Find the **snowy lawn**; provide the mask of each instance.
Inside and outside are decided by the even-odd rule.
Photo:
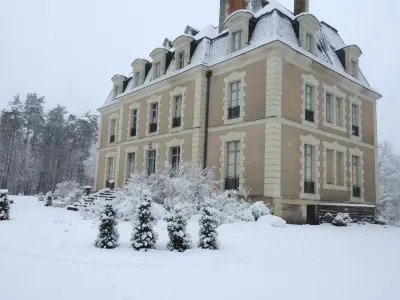
[[[93,226],[92,222],[81,220],[78,213],[59,208],[45,207],[33,197],[11,197],[16,201],[11,207],[11,221],[0,222],[0,281],[1,299],[8,300],[95,300],[172,299],[176,300],[217,299],[237,300],[250,299],[335,299],[380,299],[384,300],[398,299],[398,283],[400,279],[400,228],[365,225],[353,225],[347,228],[337,228],[330,225],[318,226],[289,226],[277,228],[261,222],[224,225],[218,228],[221,250],[213,251],[193,249],[183,253],[173,253],[166,250],[167,236],[166,223],[160,222],[156,228],[159,238],[155,250],[145,253],[133,251],[130,244],[131,226],[127,222],[119,225],[121,247],[114,250],[101,250],[93,246],[97,233],[97,225]],[[192,236],[193,247],[197,245],[198,220],[190,220],[188,229]]]

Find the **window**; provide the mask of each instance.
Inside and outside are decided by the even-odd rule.
[[[227,153],[228,157],[227,164],[227,177],[225,180],[225,189],[230,190],[230,189],[237,190],[238,190],[239,186],[239,178],[240,156],[240,141],[234,141],[232,142],[228,142],[227,145]]]
[[[337,185],[340,186],[344,186],[344,166],[343,159],[344,155],[343,152],[336,152],[336,177]]]
[[[157,62],[156,64],[155,62],[154,69],[154,79],[156,79],[160,77],[161,75],[161,62]]]
[[[137,135],[137,109],[132,109],[131,112],[131,129],[130,136],[132,137]]]
[[[156,150],[149,150],[147,154],[148,154],[148,175],[154,174],[156,170]]]
[[[310,52],[311,54],[312,50],[312,36],[310,34],[306,33],[306,51]]]
[[[134,75],[134,87],[136,87],[140,85],[141,83],[140,76],[140,72],[136,72]]]
[[[172,127],[177,127],[181,126],[181,112],[182,96],[180,95],[174,98],[174,108],[173,122]]]
[[[357,136],[359,136],[360,132],[359,127],[359,109],[358,105],[352,104],[352,135]]]
[[[117,84],[115,87],[114,85],[114,97],[116,97],[119,93],[119,89]]]
[[[116,142],[116,119],[112,119],[110,122],[110,144]]]
[[[107,173],[106,177],[107,181],[115,179],[114,178],[114,157],[109,157],[107,160]]]
[[[154,103],[150,104],[150,126],[149,131],[150,133],[158,131],[157,130],[158,112],[158,105],[157,103]]]
[[[134,173],[135,171],[135,154],[134,152],[132,153],[128,153],[127,158],[127,179],[129,179],[130,175]]]
[[[357,73],[357,62],[352,60],[350,64],[350,75],[356,77]]]
[[[179,146],[177,147],[172,147],[171,150],[171,163],[173,167],[175,167],[179,166],[180,160],[180,148]]]
[[[241,95],[241,83],[239,80],[238,82],[234,82],[230,84],[230,92],[231,90],[230,99],[230,106],[228,109],[228,118],[231,119],[240,117],[240,103],[239,103]]]
[[[184,58],[185,54],[183,50],[182,52],[179,52],[177,56],[177,65],[178,69],[180,69],[184,67],[185,66],[184,63]]]
[[[306,85],[305,106],[305,118],[307,121],[314,122],[314,113],[312,100],[313,98],[313,87],[309,85]]]
[[[311,194],[315,193],[315,183],[313,179],[313,164],[314,166],[313,159],[313,146],[311,145],[306,145],[308,144],[304,145],[305,149],[304,150],[304,160],[305,166],[304,170],[305,174],[304,173],[305,178],[304,187],[304,192],[307,193],[311,193]]]
[[[332,95],[327,93],[326,96],[326,122],[331,123],[333,123],[333,97]]]
[[[343,99],[339,98],[336,98],[336,125],[342,127],[343,125],[343,117],[342,113],[343,103]]]
[[[236,51],[240,50],[242,45],[242,32],[241,30],[239,31],[234,32],[232,36],[233,40],[233,45],[232,50],[233,52]]]
[[[360,186],[360,177],[359,168],[360,158],[357,156],[352,156],[352,173],[353,179],[352,177],[353,191],[353,196],[356,197],[361,197]]]
[[[326,154],[326,173],[327,171],[326,178],[326,183],[329,184],[334,184],[334,153],[336,153],[332,150],[327,149]]]

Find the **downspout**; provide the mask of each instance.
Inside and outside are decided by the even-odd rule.
[[[204,127],[205,125],[204,132],[204,151],[203,162],[203,166],[204,170],[207,166],[208,142],[208,130],[209,116],[210,96],[210,84],[212,75],[212,71],[207,71],[206,74],[207,81],[206,90],[206,98],[205,117],[205,122]]]

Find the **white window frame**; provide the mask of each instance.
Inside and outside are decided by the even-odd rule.
[[[135,173],[136,171],[136,152],[128,152],[126,158],[126,174],[125,179],[127,180],[130,176],[130,175]],[[130,160],[130,156],[133,155],[133,160]],[[131,162],[133,165],[133,170],[131,170]]]
[[[241,81],[230,82],[230,108],[238,106],[240,106],[241,94],[242,91],[241,86]],[[236,105],[232,105],[234,104],[234,101]],[[235,100],[234,97],[234,93],[235,95]]]
[[[161,72],[162,74],[162,69],[161,65],[162,61],[160,60],[155,62],[154,63],[154,67],[153,78],[154,80],[159,78],[162,76]]]
[[[232,33],[232,52],[235,52],[240,50],[241,48],[242,50],[242,42],[243,30],[241,29],[239,30],[237,30]]]
[[[305,46],[307,52],[313,53],[313,38],[312,34],[311,34],[307,32],[306,31],[306,35],[305,39],[306,39],[305,43],[306,47]]]
[[[107,144],[109,147],[112,146],[116,145],[118,140],[118,121],[119,117],[118,113],[113,113],[109,118],[109,124],[108,129]],[[115,138],[115,142],[114,143],[110,143],[110,138],[113,132],[114,131]],[[115,126],[113,129],[112,126],[113,120],[115,120]]]
[[[134,87],[137,87],[141,85],[141,73],[142,72],[138,71],[134,73]]]
[[[319,114],[319,103],[318,99],[319,95],[319,81],[311,74],[302,74],[302,96],[301,115],[302,123],[311,127],[317,128],[318,126]],[[306,103],[306,97],[307,99],[306,92],[306,87],[308,86],[312,87],[312,104],[314,115],[314,122],[309,122],[311,121],[306,120],[305,111],[307,106]]]
[[[151,136],[158,135],[159,133],[160,128],[161,124],[160,124],[162,108],[161,110],[161,103],[162,103],[161,99],[161,95],[154,95],[149,99],[147,101],[147,109],[146,128],[146,136]],[[150,127],[150,123],[154,122],[153,121],[152,116],[152,104],[157,104],[158,109],[157,110],[157,128],[156,132],[150,133],[149,131]]]
[[[350,179],[349,177],[350,185],[350,196],[351,194],[350,201],[353,202],[363,202],[365,201],[364,196],[364,157],[363,159],[364,154],[363,151],[358,148],[350,148],[349,151],[348,162],[350,170]],[[362,197],[353,197],[353,156],[355,156],[359,158],[358,169],[358,175],[360,191],[360,196]]]
[[[234,141],[228,141],[226,146],[227,148],[227,157],[226,168],[227,168],[226,172],[227,178],[235,178],[239,177],[240,161],[240,155],[241,149],[240,140],[236,140]],[[234,174],[229,174],[229,168],[232,164],[234,167]],[[234,162],[230,162],[230,153],[234,153]],[[230,148],[231,145],[234,145],[234,151],[231,151]]]
[[[323,125],[341,132],[346,132],[347,128],[346,127],[346,94],[340,91],[336,85],[332,86],[326,85],[328,84],[323,84],[324,93],[323,96]],[[337,104],[336,106],[337,99],[340,99],[342,103],[341,108],[342,126],[337,125],[336,119],[338,114],[337,109]],[[331,115],[332,119],[328,119],[327,114],[327,95],[330,95],[331,103],[330,110],[331,108]]]
[[[347,147],[341,145],[336,141],[332,143],[327,142],[323,141],[323,155],[324,157],[323,166],[324,174],[323,172],[324,181],[323,188],[329,190],[348,191],[347,178],[347,172],[348,172],[346,163],[347,161],[346,157],[347,153]],[[333,183],[328,183],[327,178],[327,172],[328,168],[327,163],[327,151],[329,150],[333,151],[333,167],[334,165],[333,172]],[[338,185],[337,162],[337,153],[342,153],[342,165],[341,167],[343,171],[343,185]]]
[[[183,163],[184,145],[184,139],[176,139],[176,138],[166,143],[167,149],[165,153],[165,157],[167,158],[169,162],[172,162],[172,158],[171,155],[172,151],[171,149],[175,147],[179,147],[180,149],[180,164]]]
[[[128,124],[126,128],[127,132],[127,140],[134,140],[139,138],[139,134],[140,116],[140,103],[136,102],[133,102],[129,107],[129,120]],[[134,109],[135,110],[137,111],[136,124],[136,136],[131,136],[130,134],[133,123],[133,117],[132,113]]]
[[[125,157],[124,176],[125,180],[129,178],[128,169],[129,168],[128,163],[128,157],[129,153],[133,153],[135,154],[134,161],[134,173],[138,173],[138,167],[139,169],[138,160],[138,147],[134,146],[131,146],[125,149]]]
[[[310,134],[305,136],[300,136],[300,170],[300,198],[305,199],[320,200],[320,172],[319,168],[320,164],[320,140],[317,139]],[[304,185],[306,180],[305,172],[306,170],[305,152],[305,148],[306,144],[313,147],[312,156],[312,178],[315,183],[315,194],[305,193]]]
[[[159,149],[160,145],[159,143],[155,143],[149,142],[149,144],[143,146],[143,158],[142,163],[143,161],[142,168],[142,174],[147,175],[148,175],[148,166],[149,168],[148,161],[148,151],[155,150],[156,150],[156,154],[155,169],[157,172],[159,161],[159,153],[160,153]]]
[[[114,181],[115,186],[117,186],[117,181],[119,169],[118,158],[119,157],[118,153],[114,152],[109,152],[105,155],[104,166],[104,171],[103,186],[106,186],[107,181],[112,180]],[[109,167],[109,158],[112,158],[113,160],[113,168],[112,172],[113,178],[111,179],[110,180],[108,175],[110,174]]]
[[[185,67],[185,52],[186,51],[182,50],[178,52],[176,58],[177,59],[176,66],[176,70],[177,70],[181,69]]]
[[[363,140],[362,139],[362,101],[356,96],[350,96],[349,99],[350,110],[349,127],[349,132],[351,139],[359,141]],[[359,136],[352,135],[353,131],[352,127],[353,125],[353,105],[357,106],[358,109],[357,114],[358,114],[357,119],[359,130]]]
[[[151,175],[156,173],[157,169],[157,150],[155,149],[150,149],[152,150],[147,150],[147,171],[146,169],[147,175]],[[150,173],[150,160],[151,158],[154,163],[154,169],[152,173]],[[152,157],[149,156],[154,153],[154,157],[150,158]]]
[[[185,107],[186,99],[186,88],[187,87],[177,86],[174,90],[170,92],[170,100],[168,125],[169,127],[169,132],[174,132],[178,131],[183,130],[184,126]],[[178,127],[172,127],[173,118],[175,117],[175,104],[176,98],[177,96],[181,96],[180,113],[181,121],[181,125]]]
[[[181,163],[181,147],[179,146],[174,146],[169,148],[170,150],[170,162],[173,167],[178,167]],[[174,156],[177,160],[178,164],[176,165],[174,165]],[[178,154],[174,154],[174,150],[175,150],[178,149]]]
[[[225,86],[223,92],[224,92],[223,105],[223,114],[222,119],[225,125],[242,122],[244,118],[245,114],[245,105],[246,91],[245,93],[246,84],[245,79],[246,75],[246,71],[238,72],[239,71],[234,71],[226,77],[224,79]],[[228,110],[231,104],[231,83],[235,82],[240,82],[240,97],[239,101],[240,105],[240,117],[231,119],[228,118]]]

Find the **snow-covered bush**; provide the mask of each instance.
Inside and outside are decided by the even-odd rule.
[[[344,227],[348,224],[352,222],[352,220],[349,215],[348,213],[342,213],[340,211],[332,221],[332,225],[340,227]]]
[[[0,191],[0,221],[9,220],[10,218],[9,212],[10,210],[10,204],[7,196],[8,190],[3,190],[5,189],[1,190]]]
[[[42,194],[44,193],[39,193],[38,196],[38,201],[44,201],[45,195]]]
[[[149,249],[154,249],[157,238],[157,234],[154,232],[153,228],[155,220],[151,212],[151,196],[148,191],[144,191],[142,200],[139,204],[135,211],[135,217],[133,223],[133,231],[131,239],[132,245],[135,250],[142,251],[146,251]]]
[[[176,208],[172,216],[168,220],[167,230],[168,230],[169,241],[166,247],[171,251],[183,252],[190,248],[191,242],[190,238],[191,238],[190,234],[186,231],[187,222],[182,212],[179,208]]]
[[[65,207],[79,201],[83,195],[83,193],[82,188],[81,188],[79,183],[75,181],[66,181],[60,183],[56,185],[56,189],[53,194],[54,197],[53,206],[61,207]]]
[[[252,213],[255,220],[256,222],[260,217],[271,214],[269,209],[265,204],[264,202],[260,201],[256,202],[254,202],[251,206]]]
[[[202,215],[199,221],[200,225],[199,236],[199,247],[203,249],[216,250],[218,249],[218,240],[217,238],[218,234],[216,230],[219,224],[216,210],[210,206],[205,206],[202,211]]]
[[[52,206],[53,204],[53,195],[51,191],[47,193],[45,197],[45,205],[43,206]]]
[[[265,223],[270,225],[274,227],[285,227],[286,225],[286,221],[281,218],[277,216],[271,215],[264,215],[259,218],[257,222],[261,223]]]
[[[111,203],[107,203],[104,207],[101,217],[99,228],[99,233],[95,245],[97,248],[112,249],[118,247],[118,242],[119,236],[117,228],[117,220],[116,213]]]

